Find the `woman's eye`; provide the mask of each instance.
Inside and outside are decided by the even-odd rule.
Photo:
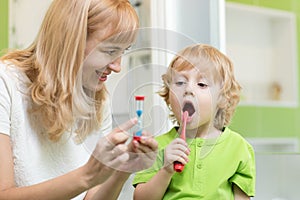
[[[202,88],[206,88],[208,85],[204,83],[198,83],[198,86]]]

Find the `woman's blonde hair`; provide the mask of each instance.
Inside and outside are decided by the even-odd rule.
[[[171,62],[167,70],[166,74],[162,75],[163,85],[162,89],[159,91],[159,95],[164,98],[165,102],[171,110],[169,99],[170,90],[169,86],[172,80],[172,70],[180,71],[185,70],[189,70],[200,65],[203,61],[208,64],[209,67],[214,67],[219,77],[214,77],[219,80],[221,85],[219,97],[218,106],[214,122],[215,127],[221,130],[225,126],[229,124],[238,103],[240,99],[240,93],[241,87],[237,81],[234,76],[234,72],[233,65],[229,58],[222,53],[217,49],[211,46],[204,44],[195,44],[185,48],[176,55]],[[171,116],[172,120],[175,121],[175,117],[172,113]]]
[[[58,141],[66,130],[70,132],[75,121],[77,124],[77,134],[81,141],[91,132],[100,128],[102,119],[102,108],[106,95],[106,91],[105,87],[100,91],[93,95],[93,104],[86,103],[78,100],[89,99],[82,96],[83,92],[73,91],[76,86],[77,76],[81,76],[80,71],[85,58],[86,39],[95,32],[102,29],[106,29],[109,25],[113,27],[110,35],[117,34],[126,31],[135,31],[138,27],[138,18],[134,9],[130,4],[128,0],[53,0],[46,14],[37,37],[35,41],[27,48],[23,50],[18,50],[8,53],[1,58],[15,65],[25,72],[31,81],[29,86],[34,107],[31,111],[39,116],[43,126],[48,134],[50,140],[54,141]],[[94,112],[90,110],[91,107],[85,105],[92,105]]]

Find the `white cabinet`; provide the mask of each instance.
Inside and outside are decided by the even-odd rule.
[[[227,54],[234,63],[236,76],[243,88],[241,100],[241,105],[268,106],[282,106],[293,107],[298,105],[298,71],[297,52],[296,19],[293,13],[284,11],[264,8],[233,3],[226,3],[226,50]]]
[[[39,30],[40,25],[45,14],[47,9],[52,1],[53,0],[44,0],[40,1],[30,0],[10,0],[9,3],[9,48],[18,48],[22,49],[30,45],[34,40]]]

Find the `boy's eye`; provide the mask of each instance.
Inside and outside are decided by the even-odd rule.
[[[206,88],[208,85],[204,83],[198,83],[197,85],[202,88]]]
[[[129,51],[131,49],[131,45],[130,47],[128,47],[121,52],[122,55]]]
[[[181,86],[185,84],[186,83],[182,81],[178,81],[174,83],[178,86]]]
[[[130,50],[131,48],[131,46],[128,47],[124,50],[125,52]]]
[[[105,51],[106,54],[110,55],[114,55],[116,51],[115,50],[111,50],[109,51]]]

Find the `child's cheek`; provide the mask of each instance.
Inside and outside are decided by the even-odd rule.
[[[177,92],[176,91],[172,91],[170,94],[170,103],[172,110],[174,114],[177,119],[180,119],[181,111],[182,104],[180,99],[181,99]]]

